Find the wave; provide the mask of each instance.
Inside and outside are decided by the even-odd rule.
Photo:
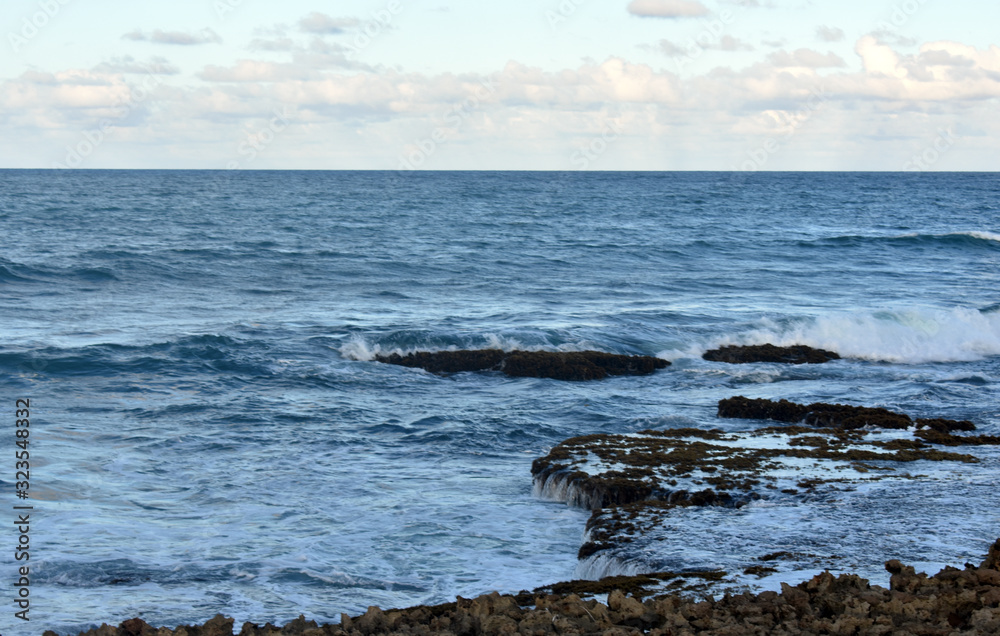
[[[405,355],[419,351],[442,351],[468,349],[499,349],[505,351],[521,350],[532,351],[578,351],[599,348],[603,348],[588,340],[567,341],[559,337],[554,337],[550,334],[529,334],[507,335],[493,333],[459,336],[435,335],[420,331],[402,331],[380,337],[373,337],[356,334],[352,336],[340,347],[335,348],[343,358],[356,361],[372,361],[378,356],[396,354]]]
[[[690,351],[677,352],[687,357],[696,352],[698,357],[707,349],[725,345],[749,345],[771,343],[780,346],[801,344],[834,351],[845,357],[884,362],[911,364],[974,361],[1000,355],[1000,313],[967,308],[940,309],[913,308],[859,313],[843,313],[785,321],[765,319],[756,327],[736,336],[718,338],[706,347],[693,347]]]
[[[1000,249],[1000,233],[980,230],[970,230],[940,234],[918,233],[909,233],[901,235],[887,236],[855,235],[845,235],[801,242],[802,245],[833,245],[838,246],[849,245],[867,245],[872,243],[881,244],[911,245],[970,246]]]
[[[262,342],[240,340],[231,337],[218,335],[194,335],[180,337],[175,340],[144,345],[98,344],[72,348],[48,347],[34,349],[0,348],[0,367],[20,373],[44,373],[49,375],[76,376],[84,375],[109,376],[123,373],[154,374],[188,373],[193,369],[210,369],[218,372],[259,377],[273,375],[271,359],[265,355],[267,347]]]
[[[105,283],[119,280],[109,268],[95,267],[63,268],[28,265],[0,258],[0,283],[38,283],[47,284],[69,281],[92,283]]]

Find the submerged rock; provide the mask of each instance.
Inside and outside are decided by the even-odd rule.
[[[810,347],[805,345],[796,345],[785,347],[779,347],[771,344],[738,346],[734,345],[725,346],[705,352],[702,356],[704,360],[736,364],[745,363],[768,362],[794,364],[818,364],[840,359],[840,355],[834,352]]]
[[[361,617],[342,616],[341,625],[319,625],[302,617],[282,627],[244,623],[240,636],[366,636],[401,635],[493,636],[574,634],[623,636],[635,634],[722,636],[766,636],[777,633],[790,636],[847,635],[992,635],[1000,633],[1000,539],[979,567],[967,563],[963,570],[948,567],[931,577],[893,560],[885,564],[891,575],[890,589],[874,586],[858,575],[822,573],[796,586],[781,584],[781,592],[743,593],[715,599],[701,594],[694,598],[668,592],[686,585],[685,578],[717,578],[719,573],[676,574],[663,573],[556,584],[516,595],[490,594],[440,605],[384,611],[373,606]],[[115,627],[104,625],[79,636],[232,636],[232,620],[219,616],[204,625],[155,630],[137,618]],[[585,597],[608,593],[607,604]]]
[[[515,351],[507,352],[497,349],[429,352],[416,352],[403,356],[396,354],[374,358],[379,362],[423,369],[433,373],[451,373],[471,371],[500,371],[511,377],[530,377],[577,381],[602,379],[610,375],[646,375],[670,365],[668,361],[649,356],[632,356],[594,351],[564,352],[532,351]]]

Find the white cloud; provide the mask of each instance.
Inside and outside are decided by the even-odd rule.
[[[142,63],[131,56],[115,57],[94,67],[94,72],[105,74],[112,73],[135,74],[170,75],[176,75],[181,72],[177,67],[169,63],[168,59],[161,57],[153,57]]]
[[[835,27],[829,27],[824,25],[817,28],[817,35],[819,39],[825,42],[836,42],[843,41],[846,37],[843,30]]]
[[[544,157],[568,157],[573,144],[580,144],[612,118],[623,125],[622,149],[633,143],[642,157],[663,159],[671,154],[641,154],[644,146],[670,148],[680,162],[726,152],[739,140],[782,133],[822,93],[821,125],[808,124],[832,157],[841,146],[866,162],[869,155],[860,140],[877,140],[915,138],[955,119],[975,119],[989,130],[975,144],[981,154],[996,130],[989,115],[1000,95],[1000,47],[979,48],[948,41],[926,43],[914,54],[905,54],[869,35],[857,42],[858,67],[849,69],[837,55],[805,49],[775,52],[763,61],[738,70],[722,67],[683,80],[669,71],[615,57],[554,71],[512,61],[494,75],[406,73],[384,68],[351,69],[333,67],[343,50],[321,38],[259,47],[291,53],[284,62],[245,59],[229,65],[208,65],[197,75],[204,83],[189,88],[176,78],[156,90],[155,95],[116,138],[126,145],[168,139],[174,151],[196,165],[211,156],[211,143],[219,144],[224,159],[243,125],[286,103],[302,126],[290,128],[289,157],[322,156],[322,145],[350,145],[359,155],[357,166],[383,167],[412,139],[446,125],[445,114],[481,93],[461,126],[447,131],[453,147],[507,148],[514,158],[538,151]],[[110,113],[132,94],[142,64],[128,57],[114,58],[90,70],[70,70],[58,73],[31,72],[0,83],[0,133],[11,139],[51,139],[55,155],[76,135]],[[172,69],[165,59],[153,58],[147,63]],[[443,150],[435,167],[450,167]],[[729,166],[699,163],[705,168]],[[873,165],[854,162],[853,168]]]
[[[303,32],[324,35],[333,35],[343,33],[346,29],[357,26],[360,22],[357,18],[334,18],[326,14],[318,12],[313,12],[299,20],[299,27]]]
[[[206,28],[195,33],[172,31],[155,30],[149,34],[137,29],[123,35],[123,39],[135,41],[145,41],[162,44],[179,45],[189,46],[223,42],[221,38],[213,29]]]
[[[660,41],[657,46],[653,48],[669,56],[674,57],[688,55],[699,49],[724,51],[728,52],[741,51],[752,51],[756,49],[753,46],[739,39],[729,35],[724,35],[716,40],[707,43],[702,41],[695,42],[691,39],[686,46],[665,39]]]
[[[768,61],[779,67],[821,68],[842,67],[847,66],[844,60],[832,52],[824,54],[810,49],[801,48],[793,52],[777,51],[768,55]]]
[[[708,9],[702,4],[696,0],[632,0],[627,9],[629,13],[643,17],[659,17],[666,18],[695,17],[705,15],[709,13]]]

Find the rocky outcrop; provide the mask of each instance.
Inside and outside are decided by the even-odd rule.
[[[834,352],[802,345],[780,347],[770,344],[741,346],[731,345],[708,351],[702,355],[704,360],[736,364],[765,362],[793,364],[818,364],[840,359],[840,355]]]
[[[907,429],[911,427],[918,429],[917,436],[931,443],[955,446],[966,445],[994,445],[1000,443],[1000,438],[987,436],[956,436],[951,433],[958,431],[973,431],[976,427],[972,422],[965,420],[959,421],[939,418],[927,419],[913,419],[908,415],[881,408],[872,408],[838,404],[816,403],[805,405],[794,403],[786,400],[774,401],[763,399],[751,399],[741,396],[720,400],[718,404],[718,416],[724,418],[764,419],[790,423],[799,423],[812,426],[852,430],[868,427],[884,429]]]
[[[386,356],[378,356],[374,359],[379,362],[423,369],[433,373],[451,373],[471,371],[500,371],[511,377],[530,377],[577,381],[596,380],[618,375],[646,375],[670,365],[668,361],[649,356],[632,356],[594,351],[562,352],[534,351],[515,351],[507,352],[497,349],[429,352],[417,352],[405,355],[393,354]]]
[[[736,509],[756,499],[791,497],[862,482],[915,478],[897,467],[917,461],[979,462],[975,456],[939,450],[914,437],[883,439],[868,429],[852,428],[784,426],[730,434],[717,430],[687,429],[649,430],[634,434],[596,434],[567,439],[533,462],[532,471],[536,495],[593,510],[577,557],[582,560],[611,559],[623,562],[659,528],[669,526],[683,507],[708,506]],[[801,465],[805,459],[810,466],[808,477],[788,470],[786,466]],[[776,408],[793,410],[801,405],[786,403]]]
[[[389,634],[423,636],[544,636],[562,634],[621,636],[648,634],[659,636],[814,636],[822,635],[865,636],[909,636],[1000,635],[1000,539],[980,566],[966,565],[963,570],[949,567],[931,577],[893,560],[885,564],[891,575],[889,590],[873,585],[855,575],[834,576],[826,571],[794,587],[783,583],[780,592],[745,593],[718,598],[688,598],[675,594],[657,594],[649,588],[676,575],[651,575],[559,584],[516,595],[491,594],[441,605],[384,611],[374,606],[358,617],[342,616],[340,625],[318,625],[301,617],[283,627],[244,623],[239,636],[380,636]],[[232,620],[218,616],[204,626],[156,630],[137,618],[116,627],[105,625],[79,636],[232,636]],[[608,592],[607,604],[584,596]]]

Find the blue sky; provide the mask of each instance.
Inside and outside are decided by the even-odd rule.
[[[341,1],[185,0],[137,3],[112,0],[6,0],[0,26],[0,167],[319,169],[876,170],[998,170],[998,99],[1000,95],[1000,3],[915,0],[821,2],[817,0],[509,0],[503,3],[408,0]]]

